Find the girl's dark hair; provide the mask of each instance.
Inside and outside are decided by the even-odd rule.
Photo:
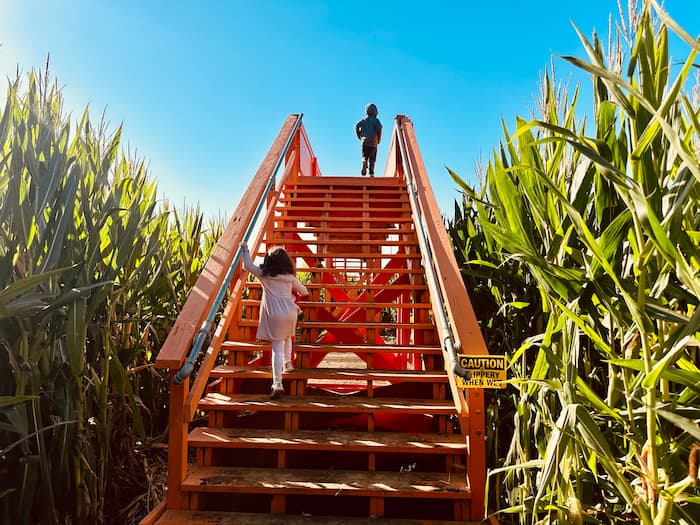
[[[295,269],[292,260],[284,248],[278,246],[270,249],[266,255],[261,266],[262,272],[264,276],[273,276],[288,274],[295,274]]]

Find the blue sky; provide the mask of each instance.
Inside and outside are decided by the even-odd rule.
[[[198,204],[207,215],[231,214],[288,114],[300,113],[324,175],[351,175],[360,172],[359,145],[352,129],[369,101],[377,104],[387,139],[379,148],[378,165],[383,168],[395,114],[409,114],[441,209],[451,217],[457,191],[444,166],[474,182],[476,165],[487,159],[502,136],[501,118],[512,128],[516,115],[529,118],[540,77],[553,59],[560,80],[583,80],[584,91],[590,90],[588,81],[566,65],[559,55],[585,56],[571,21],[589,38],[594,29],[607,36],[610,14],[617,16],[617,0],[566,2],[558,0],[478,2],[468,1],[385,1],[371,2],[287,0],[174,1],[54,0],[0,0],[0,71],[5,79],[42,67],[50,53],[50,70],[65,95],[65,108],[77,117],[88,104],[93,122],[104,112],[112,128],[124,123],[123,146],[149,162],[151,177],[158,181],[159,193],[177,206]],[[700,34],[700,2],[696,0],[665,0],[666,9],[691,35]]]

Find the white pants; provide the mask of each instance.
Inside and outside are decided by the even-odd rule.
[[[282,372],[284,363],[291,362],[292,346],[292,341],[290,336],[289,338],[271,341],[272,351],[272,358],[273,388],[282,388]]]

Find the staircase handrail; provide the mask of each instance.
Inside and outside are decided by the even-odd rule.
[[[215,316],[219,310],[234,275],[238,269],[243,250],[237,245],[233,260],[224,279],[219,286],[219,289],[205,319],[196,335],[191,349],[187,359],[183,365],[173,377],[174,383],[181,384],[193,371],[197,357],[202,349],[205,340],[211,332]],[[284,160],[302,121],[303,114],[300,114],[268,180],[254,211],[253,216],[246,229],[242,239],[245,243],[249,240],[251,235],[259,226],[258,221],[262,212],[266,207],[268,195],[276,185],[277,174]]]
[[[405,171],[406,182],[410,181],[411,193],[416,193],[411,201],[412,211],[416,220],[416,228],[424,231],[425,235],[421,234],[423,244],[427,243],[431,249],[421,249],[427,276],[432,273],[440,287],[429,281],[430,296],[439,302],[439,306],[433,308],[437,319],[443,311],[450,322],[452,350],[468,355],[488,355],[488,351],[462,277],[420,153],[410,118],[398,114],[391,147],[391,154],[387,167],[399,176]],[[472,493],[470,505],[472,516],[484,515],[486,475],[485,416],[484,388],[459,388],[457,372],[448,365],[448,358],[451,362],[457,354],[447,354],[445,358],[445,365],[458,415],[461,430],[469,446],[469,458],[467,464],[467,474]]]
[[[216,297],[225,292],[227,286],[222,284],[224,277],[227,273],[235,274],[240,265],[235,264],[239,242],[244,239],[240,230],[253,222],[252,217],[261,213],[252,206],[264,207],[265,198],[260,197],[265,190],[268,195],[274,184],[277,172],[287,156],[290,146],[295,140],[301,127],[302,114],[293,114],[288,117],[250,185],[220,238],[174,324],[156,359],[156,366],[179,372],[186,360],[191,362],[192,346],[197,339],[201,339],[200,347],[206,337],[199,336],[211,327],[211,322],[207,322],[210,313],[218,311],[219,305],[213,306]],[[186,369],[179,379],[188,375]],[[298,166],[298,154],[294,162]]]
[[[437,306],[434,310],[438,326],[438,331],[442,338],[443,348],[447,353],[452,371],[462,378],[469,379],[471,373],[461,365],[458,358],[458,352],[454,340],[453,332],[444,307],[445,301],[438,280],[432,255],[431,243],[424,222],[424,218],[419,205],[412,167],[408,161],[408,152],[402,135],[401,114],[396,119],[396,130],[395,135],[398,141],[404,177],[406,181],[411,206],[417,231],[422,261],[426,274],[427,281],[432,303]]]

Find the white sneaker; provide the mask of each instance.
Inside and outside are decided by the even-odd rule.
[[[283,368],[283,373],[289,373],[295,370],[295,368],[292,362],[290,361],[288,361],[284,363]]]

